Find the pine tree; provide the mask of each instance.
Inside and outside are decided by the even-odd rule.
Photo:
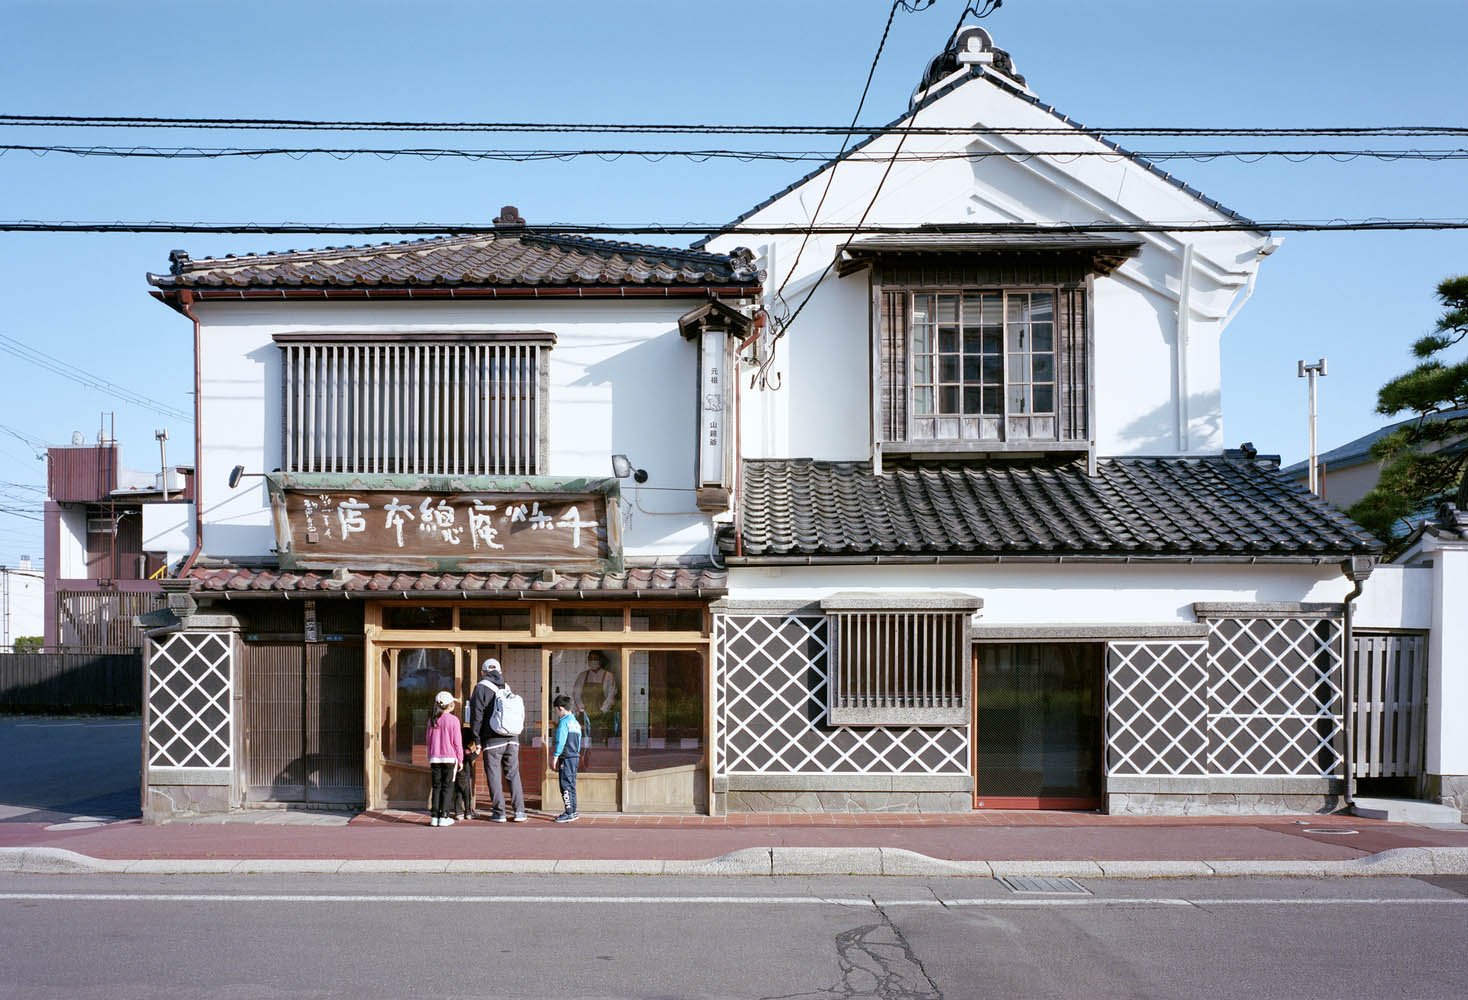
[[[1468,337],[1468,275],[1446,278],[1437,286],[1437,295],[1445,310],[1432,333],[1419,338],[1411,348],[1419,363],[1415,368],[1388,381],[1379,391],[1377,412],[1390,417],[1407,412],[1418,414],[1417,419],[1378,440],[1372,447],[1372,456],[1384,464],[1377,485],[1346,513],[1387,543],[1406,518],[1430,512],[1443,502],[1454,502],[1461,508],[1468,508],[1468,359],[1449,360],[1447,355]]]

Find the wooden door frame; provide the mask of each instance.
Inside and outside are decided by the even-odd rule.
[[[1023,810],[1100,811],[1105,803],[1105,765],[1106,743],[1105,706],[1106,641],[1060,641],[1047,637],[1037,637],[1033,639],[1007,639],[1002,642],[983,643],[976,641],[971,644],[972,700],[970,716],[970,774],[975,782],[971,805],[974,810]],[[986,645],[1071,645],[1094,646],[1100,654],[1093,692],[1093,704],[1098,713],[1097,795],[1093,797],[1031,796],[995,796],[981,795],[978,788],[979,701],[982,696],[978,675],[980,647]]]

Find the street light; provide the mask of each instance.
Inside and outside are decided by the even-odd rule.
[[[1317,453],[1317,378],[1327,376],[1327,363],[1325,358],[1321,358],[1316,364],[1308,364],[1303,360],[1298,360],[1297,377],[1303,378],[1308,377],[1309,397],[1309,458],[1308,462],[1310,491],[1318,496],[1322,493],[1318,470]]]

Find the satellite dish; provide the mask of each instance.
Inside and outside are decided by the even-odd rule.
[[[85,440],[83,433],[79,431],[74,431],[71,437],[71,444],[74,446],[84,446]]]

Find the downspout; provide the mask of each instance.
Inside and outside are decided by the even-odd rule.
[[[1354,698],[1356,679],[1355,660],[1353,648],[1353,602],[1361,596],[1366,581],[1374,567],[1374,559],[1364,556],[1354,556],[1342,565],[1342,572],[1355,584],[1344,600],[1343,657],[1343,723],[1344,737],[1343,746],[1344,798],[1347,809],[1353,807],[1355,800],[1355,786],[1354,765],[1356,750],[1354,739]]]
[[[1177,445],[1179,451],[1186,452],[1190,446],[1190,417],[1188,401],[1188,351],[1194,248],[1192,242],[1184,245],[1181,267],[1176,334],[1177,426]]]
[[[181,290],[178,295],[179,309],[193,324],[194,372],[194,484],[195,544],[178,574],[180,578],[186,578],[202,550],[203,542],[202,493],[201,400],[201,348],[200,321],[192,309],[194,294],[189,290]]]

